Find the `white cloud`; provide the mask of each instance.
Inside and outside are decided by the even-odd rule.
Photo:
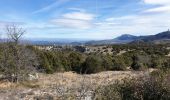
[[[156,12],[154,13],[159,12],[170,12],[170,6],[161,6],[163,7],[159,7],[150,9],[143,11],[146,13],[153,13]]]
[[[72,28],[83,29],[87,29],[91,27],[92,26],[90,22],[81,20],[69,19],[56,19],[51,21],[53,22],[53,23],[60,26],[67,28]]]
[[[64,14],[63,17],[69,19],[81,20],[85,20],[89,21],[94,19],[94,15],[92,14],[81,12],[72,12],[70,13]]]
[[[121,34],[125,34],[125,33],[137,35],[146,35],[155,34],[159,32],[164,31],[169,28],[170,28],[170,17],[169,19],[170,13],[170,0],[141,0],[148,8],[149,6],[147,5],[151,5],[150,8],[140,12],[138,14],[131,15],[127,15],[116,17],[112,17],[104,19],[100,19],[100,20],[95,19],[96,16],[94,14],[86,12],[84,9],[78,8],[66,8],[71,12],[63,14],[61,16],[51,20],[49,24],[50,24],[50,26],[41,24],[43,26],[38,26],[38,28],[43,29],[44,27],[48,28],[50,27],[54,27],[54,29],[49,29],[48,31],[49,33],[53,33],[60,32],[58,29],[63,29],[61,32],[66,33],[69,33],[68,36],[73,37],[77,37],[78,38],[83,36],[85,38],[92,38],[92,39],[96,38],[100,39],[107,38],[112,38]],[[37,11],[37,13],[45,11],[48,11],[53,8],[57,6],[59,4],[54,4]],[[65,34],[61,36],[65,37]],[[152,6],[152,5],[156,5],[157,6]],[[84,29],[88,29],[89,30],[84,30]]]
[[[160,5],[170,5],[170,0],[143,0],[143,2],[147,4]]]
[[[106,30],[104,31],[110,30],[114,33],[125,34],[125,33],[137,35],[146,35],[155,34],[159,32],[167,30],[169,27],[170,29],[170,17],[169,19],[170,13],[166,13],[162,14],[148,14],[132,15],[128,15],[117,17],[111,17],[104,20],[106,21],[101,24],[98,24],[98,29],[101,30]],[[106,24],[108,23],[116,23],[114,24]],[[135,34],[136,33],[138,34]]]
[[[94,20],[95,16],[93,14],[82,12],[71,12],[69,13],[64,14],[63,13],[62,18],[53,19],[51,22],[59,26],[65,27],[67,28],[71,28],[86,29],[91,28],[93,26],[93,22],[92,21]]]
[[[145,10],[145,11],[142,12],[147,13],[169,13],[170,11],[170,0],[144,0],[142,1],[146,4],[153,5],[159,5],[159,6]]]

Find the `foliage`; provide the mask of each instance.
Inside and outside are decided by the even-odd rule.
[[[114,55],[98,53],[93,52],[95,53],[86,54],[82,52],[72,51],[62,51],[50,50],[52,51],[42,50],[37,49],[33,51],[35,51],[39,58],[40,64],[39,69],[43,70],[48,73],[60,72],[67,71],[73,71],[79,73],[94,73],[102,71],[115,70],[126,70],[128,66],[135,70],[142,70],[148,68],[159,68],[168,67],[168,59],[169,58],[164,55],[167,54],[168,50],[164,48],[169,47],[166,45],[149,45],[147,44],[137,45],[128,44],[124,45],[114,45],[113,48],[114,53],[118,53],[123,50],[127,52],[120,55]]]
[[[96,90],[96,92],[95,96],[97,99],[98,100],[169,100],[170,98],[170,78],[169,80],[170,75],[169,73],[161,72],[165,74],[161,74],[160,72],[156,74],[158,76],[151,76],[146,78],[130,79],[124,79],[113,84],[106,86],[101,87]]]
[[[37,46],[32,46],[30,45],[23,47],[32,52],[30,55],[32,54],[38,58],[37,60],[39,64],[38,65],[40,66],[36,67],[38,71],[43,72],[50,73],[68,71],[73,71],[79,73],[94,73],[102,71],[108,71],[113,70],[111,71],[120,70],[126,70],[130,68],[130,67],[134,70],[142,70],[148,68],[155,68],[164,69],[169,68],[169,60],[170,58],[165,56],[170,50],[166,49],[169,45],[151,45],[145,44],[139,45],[128,44],[124,45],[114,45],[112,50],[114,55],[109,54],[97,53],[93,52],[95,53],[86,54],[82,52],[72,51],[74,50],[68,50],[58,51],[54,49],[50,50],[42,50],[37,48]],[[9,61],[8,64],[12,64],[15,59],[16,58],[11,58],[6,52],[6,56],[10,57],[6,57],[6,59],[14,59],[12,60],[6,60]],[[0,53],[0,59],[4,58],[3,55],[4,57],[5,52],[3,48],[1,48]],[[12,54],[11,47],[9,50],[7,49],[10,55]],[[122,50],[127,52],[118,55]],[[84,48],[82,47],[78,47],[76,48],[84,50]],[[11,67],[13,66],[11,65],[7,65]],[[0,70],[3,71],[2,67]],[[17,49],[20,51],[22,50]],[[3,45],[3,44],[4,43],[0,44]]]
[[[123,58],[121,57],[123,56],[120,56],[113,58],[113,65],[112,70],[125,70],[126,69],[126,65]]]
[[[100,72],[102,69],[103,71],[101,64],[101,59],[96,56],[92,55],[92,56],[87,57],[83,65],[82,69],[82,73],[87,73],[88,74]]]
[[[1,50],[0,65],[0,69],[4,76],[4,77],[13,82],[17,82],[19,81],[26,80],[28,76],[30,73],[34,73],[35,71],[36,66],[38,66],[37,58],[35,53],[31,50],[25,47],[26,46],[19,45],[12,43],[8,43],[6,44],[1,44],[1,48],[3,48],[2,52]]]
[[[109,55],[107,55],[103,56],[105,55],[101,56],[102,61],[102,65],[100,66],[102,66],[104,70],[112,70],[113,68],[113,63],[114,65],[113,61],[113,57]]]
[[[71,52],[68,57],[69,59],[70,66],[72,71],[79,72],[80,72],[81,67],[83,62],[83,58],[81,54],[79,54],[81,53]]]

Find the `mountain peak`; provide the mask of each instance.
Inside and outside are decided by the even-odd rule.
[[[137,36],[132,35],[128,34],[124,34],[120,36],[114,39],[118,40],[133,40],[137,38]]]

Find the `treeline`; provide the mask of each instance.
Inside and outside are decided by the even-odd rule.
[[[95,73],[103,71],[111,71],[138,70],[144,70],[150,68],[165,69],[170,68],[170,59],[167,55],[168,55],[169,51],[165,45],[141,45],[143,46],[137,45],[114,45],[113,48],[114,51],[117,51],[117,53],[113,52],[113,55],[106,54],[99,54],[93,53],[87,54],[75,51],[70,50],[60,51],[50,50],[52,51],[42,50],[38,49],[33,46],[29,46],[17,45],[13,43],[2,43],[0,46],[1,46],[0,53],[0,70],[3,72],[9,72],[6,74],[12,73],[11,71],[15,72],[17,70],[23,68],[33,69],[34,68],[38,71],[48,73],[62,72],[69,71],[73,71],[77,73],[84,74],[88,74]],[[126,52],[120,55],[117,55],[120,51],[125,50]],[[27,66],[32,66],[30,67]],[[9,65],[9,69],[8,68]]]
[[[47,73],[61,72],[68,71],[73,71],[75,72],[84,74],[85,73],[87,74],[92,73],[96,73],[101,71],[112,70],[117,70],[116,66],[114,69],[113,57],[109,55],[96,55],[92,54],[88,55],[78,52],[70,51],[47,51],[35,49],[34,50],[38,56],[39,65],[38,70],[43,71],[45,71]],[[123,68],[122,69],[123,71]]]
[[[88,54],[67,50],[69,51],[51,51],[41,50],[31,47],[32,49],[37,55],[39,63],[38,69],[47,73],[61,72],[66,71],[73,71],[78,73],[87,74],[95,73],[103,71],[132,70],[144,70],[148,68],[158,68],[163,69],[170,68],[170,59],[167,55],[168,55],[169,51],[165,45],[114,45],[112,49],[118,53],[123,50],[127,51],[126,52],[120,55],[113,53],[113,55],[105,54],[107,55],[92,53]]]
[[[113,47],[113,51],[116,53],[118,53],[122,50],[129,51],[139,51],[137,52],[142,51],[149,55],[154,55],[152,54],[159,55],[163,55],[163,56],[168,54],[170,50],[166,49],[169,47],[170,47],[170,44],[154,44],[145,43],[141,44],[129,44],[115,45],[111,46]]]

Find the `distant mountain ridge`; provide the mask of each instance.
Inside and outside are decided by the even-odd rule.
[[[114,39],[115,40],[134,40],[138,38],[138,37],[133,35],[127,34],[123,34],[125,35],[122,35]]]
[[[169,31],[162,32],[155,35],[143,36],[137,37],[139,38],[131,42],[136,43],[143,42],[144,43],[148,43],[159,44],[170,43],[170,31],[168,30]]]
[[[147,36],[141,39],[145,42],[149,42],[161,40],[168,40],[166,39],[170,40],[170,31],[168,30],[169,31],[162,32],[155,35]]]
[[[94,41],[90,41],[85,44],[88,45],[95,45],[110,44],[119,44],[134,43],[140,43],[138,42],[143,43],[141,42],[145,43],[149,42],[150,43],[160,44],[161,43],[170,43],[170,31],[168,30],[169,31],[162,32],[155,35],[141,36],[136,36],[128,34],[125,34],[113,39],[108,40]]]
[[[138,38],[138,37],[133,35],[127,34],[123,34],[125,35],[122,35],[116,38],[107,40],[91,41],[86,42],[86,45],[96,45],[109,44],[123,44],[131,42]]]

